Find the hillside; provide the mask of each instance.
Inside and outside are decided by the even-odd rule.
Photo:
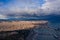
[[[18,30],[22,30],[34,28],[36,27],[36,24],[45,24],[49,21],[18,21],[6,22],[2,21],[4,22],[0,22],[0,31],[9,31]]]
[[[15,21],[7,22],[9,21],[4,22],[6,21],[0,22],[0,40],[60,40],[60,31],[58,30],[53,29],[49,27],[49,22],[47,21],[45,21],[41,20],[43,21]],[[57,32],[58,32],[58,33],[57,34]]]

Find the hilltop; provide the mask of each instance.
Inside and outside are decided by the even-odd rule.
[[[18,30],[22,30],[31,29],[36,27],[36,25],[45,24],[49,23],[47,22],[49,21],[14,21],[10,22],[6,21],[7,22],[2,21],[4,22],[0,22],[0,31],[9,31]]]

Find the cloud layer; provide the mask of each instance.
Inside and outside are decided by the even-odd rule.
[[[20,18],[24,17],[28,17],[26,16],[31,17],[32,17],[44,15],[56,14],[60,14],[60,0],[9,0],[11,1],[7,1],[3,2],[5,1],[0,2],[0,11],[1,17],[0,18],[12,18],[13,17],[17,18],[22,17]],[[3,16],[4,17],[2,17],[2,16]]]
[[[60,13],[60,0],[46,0],[46,2],[47,3],[43,4],[42,8],[45,13],[50,14],[60,14],[59,11]]]

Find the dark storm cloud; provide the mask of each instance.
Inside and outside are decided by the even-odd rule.
[[[60,15],[60,0],[11,0],[7,1],[9,0],[2,1],[4,0],[0,1],[0,19],[3,18],[16,17],[16,18],[23,17],[37,17],[43,15],[57,14]]]

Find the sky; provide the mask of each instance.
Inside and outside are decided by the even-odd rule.
[[[49,15],[53,14],[60,15],[60,0],[0,0],[0,19],[5,19],[18,18],[35,18],[36,16]]]

